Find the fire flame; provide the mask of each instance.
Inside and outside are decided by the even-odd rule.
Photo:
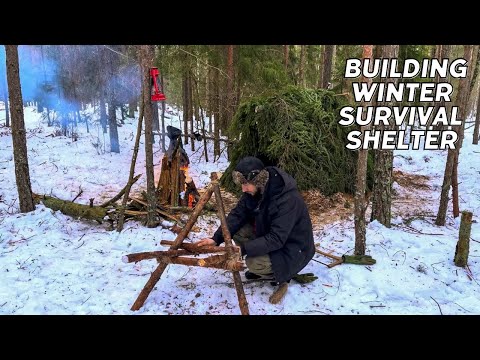
[[[185,177],[184,190],[182,191],[186,192],[187,188],[187,183],[193,180],[190,178],[188,169],[189,170],[188,166],[183,166],[179,168],[184,172]],[[195,199],[194,195],[190,194],[188,196],[188,200],[187,205],[189,208],[193,208],[193,203]]]

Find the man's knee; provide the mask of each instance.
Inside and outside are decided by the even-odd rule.
[[[260,275],[266,275],[271,274],[273,273],[272,266],[269,255],[262,255],[264,256],[251,257],[247,256],[245,259],[246,264],[249,270],[253,273]]]

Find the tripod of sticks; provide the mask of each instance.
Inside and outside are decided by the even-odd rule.
[[[233,245],[230,233],[228,229],[223,202],[217,178],[212,175],[212,181],[207,187],[205,192],[200,198],[192,214],[183,228],[173,242],[162,240],[161,244],[170,246],[169,250],[165,251],[159,251],[130,254],[123,257],[123,261],[127,263],[156,258],[160,264],[152,274],[141,292],[132,306],[131,310],[135,311],[140,309],[165,270],[168,264],[178,264],[228,270],[232,272],[240,309],[242,315],[249,315],[249,309],[239,271],[246,269],[241,260],[241,255],[239,249]],[[208,246],[198,247],[194,244],[182,243],[192,228],[205,205],[209,200],[214,192],[217,205],[217,210],[221,223],[221,227],[226,247]],[[203,258],[199,258],[189,257],[189,255],[209,254],[212,253],[217,254]]]

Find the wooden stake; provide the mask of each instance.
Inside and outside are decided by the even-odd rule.
[[[218,215],[220,219],[222,231],[228,255],[230,260],[233,260],[236,256],[237,258],[239,253],[235,254],[232,248],[233,246],[230,233],[228,229],[224,208],[219,185],[216,180],[212,182],[215,194],[215,198],[217,203]],[[243,286],[240,275],[238,271],[233,271],[233,277],[238,299],[241,312],[242,315],[249,315],[249,311],[248,304],[244,291]]]
[[[469,248],[469,243],[471,231],[472,216],[472,212],[464,211],[462,213],[460,226],[459,233],[459,239],[456,247],[454,261],[455,265],[460,267],[464,267],[468,264]]]
[[[171,250],[175,250],[179,248],[185,238],[195,223],[197,219],[203,208],[210,198],[213,192],[213,186],[211,183],[207,188],[205,192],[201,197],[188,221],[185,226],[180,232],[177,236],[174,242],[170,248]],[[133,311],[139,310],[143,305],[153,288],[160,278],[166,268],[167,264],[161,263],[157,268],[152,274],[136,300],[130,309]]]

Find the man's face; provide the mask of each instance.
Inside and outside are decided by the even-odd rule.
[[[242,184],[242,191],[243,193],[247,193],[253,196],[254,195],[255,195],[257,191],[257,187],[256,186],[252,184],[247,182],[247,183]]]

